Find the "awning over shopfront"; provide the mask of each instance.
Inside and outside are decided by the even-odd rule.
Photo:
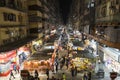
[[[28,61],[31,60],[46,60],[50,58],[51,58],[51,54],[50,56],[49,53],[46,53],[42,51],[41,52],[37,52],[32,55],[32,56],[27,59]]]
[[[26,38],[19,40],[16,41],[12,43],[7,44],[3,46],[0,46],[0,52],[5,52],[9,51],[14,50],[24,45],[37,38],[38,37],[26,37]]]

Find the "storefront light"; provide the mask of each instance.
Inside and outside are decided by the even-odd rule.
[[[0,62],[3,63],[4,63],[4,60],[1,60]]]
[[[36,64],[38,64],[38,62],[33,62]]]
[[[30,65],[31,62],[29,61],[28,60],[27,65]]]
[[[4,54],[5,57],[8,55]]]
[[[96,29],[95,33],[97,34],[98,32]]]

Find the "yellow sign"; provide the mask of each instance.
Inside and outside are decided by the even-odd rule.
[[[78,50],[83,50],[83,48],[82,47],[78,47]]]

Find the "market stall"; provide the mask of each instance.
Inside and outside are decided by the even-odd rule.
[[[77,57],[76,58],[71,60],[71,63],[76,67],[77,67],[78,72],[79,71],[88,70],[92,70],[93,69],[92,64],[89,59],[85,58],[81,58]]]
[[[39,60],[41,61],[37,60],[33,60],[31,61],[25,61],[24,64],[24,70],[28,70],[31,74],[33,74],[35,70],[36,70],[41,73],[45,73],[45,72],[47,68],[50,69],[50,61],[48,60]]]

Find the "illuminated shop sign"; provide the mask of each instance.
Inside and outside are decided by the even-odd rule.
[[[109,48],[104,48],[104,53],[108,55],[113,59],[119,62],[120,62],[120,53],[114,52]]]
[[[120,73],[120,63],[117,61],[111,58],[109,55],[105,54],[104,55],[105,60],[104,58],[105,62],[106,60],[106,66],[110,69],[112,69],[116,72]]]

